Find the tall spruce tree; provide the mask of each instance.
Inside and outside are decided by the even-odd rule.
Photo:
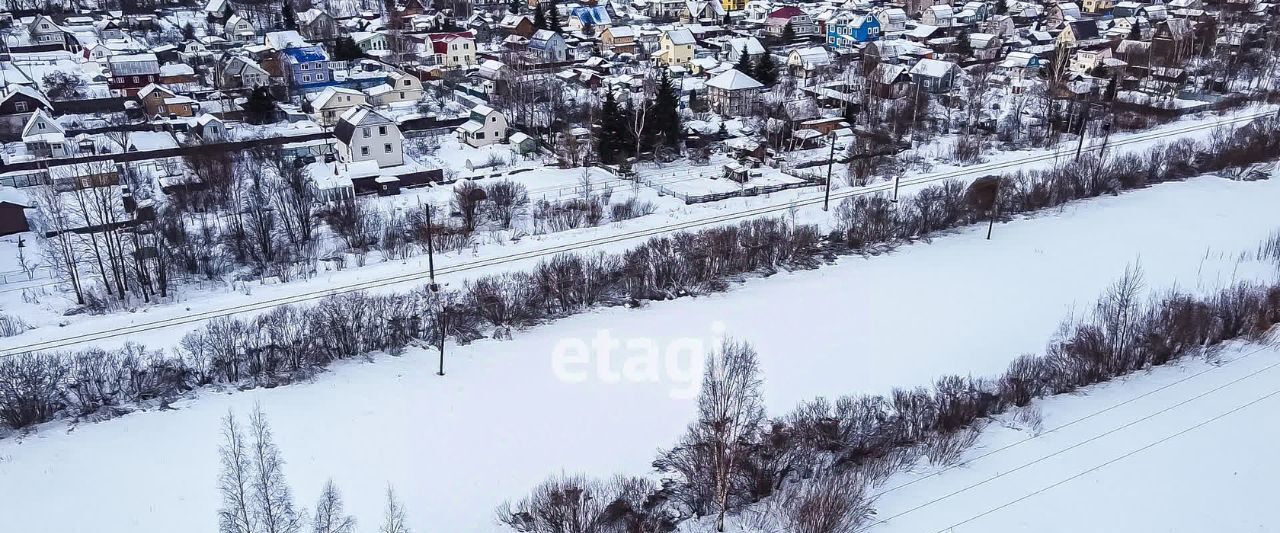
[[[679,144],[681,128],[678,105],[679,105],[679,96],[673,82],[668,76],[667,71],[663,68],[652,108],[654,132],[660,136],[665,144],[670,147],[678,148]]]
[[[759,59],[751,76],[765,85],[772,85],[778,81],[778,71],[777,66],[771,54],[767,50]]]
[[[781,38],[784,43],[789,43],[793,42],[796,38],[796,34],[792,24],[789,20],[784,26]]]
[[[557,4],[552,2],[546,14],[546,19],[547,29],[548,29],[556,33],[562,33],[563,29]]]
[[[514,14],[519,14],[523,3],[521,0],[509,0],[508,5],[508,9],[509,13]]]
[[[754,77],[754,68],[750,56],[747,52],[747,48],[744,44],[744,48],[740,51],[739,58],[734,68],[739,71],[748,76]]]
[[[615,98],[612,90],[606,90],[605,98],[600,111],[598,135],[596,142],[597,153],[601,162],[608,164],[618,163],[623,157],[626,144],[625,139],[625,125],[623,121],[622,111]]]
[[[545,11],[541,2],[535,7],[534,16],[534,24],[535,28],[540,30],[547,29],[547,21],[545,15]]]
[[[286,0],[283,4],[282,15],[284,27],[288,30],[296,30],[298,29],[295,10],[290,0]]]

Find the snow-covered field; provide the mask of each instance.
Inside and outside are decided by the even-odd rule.
[[[492,509],[504,499],[523,495],[534,483],[556,472],[645,473],[659,446],[671,444],[691,418],[698,371],[689,349],[724,334],[754,343],[761,355],[770,412],[782,413],[804,399],[923,384],[944,373],[990,375],[1021,353],[1038,351],[1068,312],[1082,310],[1131,263],[1141,263],[1150,288],[1212,289],[1239,280],[1274,276],[1273,267],[1236,261],[1280,224],[1280,181],[1236,182],[1207,177],[1067,206],[1060,211],[996,226],[994,240],[984,241],[985,228],[972,228],[876,258],[842,258],[836,265],[748,282],[724,294],[652,304],[640,310],[607,308],[516,333],[514,339],[449,348],[446,377],[435,376],[435,354],[412,350],[402,357],[377,356],[374,363],[346,363],[310,382],[267,390],[221,393],[206,391],[167,410],[139,413],[96,424],[46,426],[33,435],[0,441],[0,503],[21,512],[13,526],[24,532],[216,530],[218,419],[231,409],[243,415],[258,402],[267,413],[287,461],[286,473],[301,503],[309,505],[329,476],[345,491],[349,509],[369,526],[378,520],[385,484],[392,483],[409,507],[411,523],[417,531],[494,532]],[[683,348],[648,381],[616,380],[636,340]],[[567,368],[554,356],[603,332],[624,343],[610,358],[596,356]],[[881,502],[881,517],[913,505],[886,499]],[[1010,528],[1025,529],[1045,515],[1030,514]],[[1151,462],[1173,472],[1187,461]],[[902,522],[905,531],[934,531]],[[954,516],[983,506],[957,506]],[[1058,514],[1079,512],[1080,505],[1057,510]],[[1123,497],[1107,503],[1118,513]]]
[[[1219,364],[1191,361],[1041,402],[1044,430],[1037,437],[1033,431],[1010,424],[992,424],[956,468],[922,470],[893,477],[878,492],[878,523],[866,530],[873,533],[961,533],[1033,531],[1039,533],[1156,531],[1174,533],[1271,531],[1280,518],[1271,487],[1280,472],[1280,463],[1272,458],[1280,428],[1273,421],[1280,398],[1280,350],[1274,346],[1245,345],[1224,352]]]

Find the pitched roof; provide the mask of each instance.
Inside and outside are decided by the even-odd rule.
[[[670,42],[675,45],[691,45],[696,43],[695,39],[692,33],[688,29],[680,28],[668,30],[665,35]]]
[[[736,69],[730,69],[712,78],[706,82],[707,86],[731,91],[761,88],[763,84],[747,75]]]
[[[391,120],[366,105],[359,105],[344,112],[340,117],[334,127],[334,136],[345,144],[350,145],[356,128],[378,124],[394,124]]]
[[[917,62],[910,70],[910,74],[917,74],[935,78],[940,78],[947,75],[952,69],[957,68],[953,62],[936,60],[925,58]]]
[[[45,97],[42,93],[28,86],[22,85],[12,85],[4,95],[0,97],[0,105],[12,98],[21,95],[36,101],[42,105],[46,109],[51,109],[52,105]]]

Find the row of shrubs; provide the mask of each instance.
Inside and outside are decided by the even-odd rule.
[[[499,522],[523,533],[590,533],[671,532],[689,518],[716,516],[720,505],[716,457],[732,457],[726,509],[748,530],[841,533],[862,530],[874,514],[874,493],[890,476],[926,459],[934,465],[953,465],[974,442],[989,419],[1013,409],[1028,425],[1038,425],[1038,411],[1024,409],[1035,399],[1065,393],[1181,359],[1208,354],[1228,339],[1262,340],[1280,320],[1280,284],[1241,284],[1204,296],[1173,292],[1151,299],[1142,288],[1141,273],[1133,269],[1099,299],[1088,317],[1067,322],[1042,354],[1018,357],[1003,374],[992,378],[943,376],[931,387],[894,389],[887,395],[857,395],[807,401],[789,413],[761,420],[722,450],[694,430],[706,421],[691,423],[690,435],[659,455],[653,464],[665,482],[644,492],[618,490],[619,485],[579,475],[557,475],[534,489],[527,497],[498,509]],[[702,398],[713,394],[704,381]]]
[[[859,196],[844,200],[836,214],[837,233],[826,243],[818,226],[791,224],[782,219],[758,219],[732,225],[654,238],[621,254],[563,254],[541,262],[530,271],[479,278],[438,294],[422,289],[392,296],[355,293],[331,296],[310,307],[284,306],[255,318],[219,318],[188,334],[169,352],[133,345],[116,350],[88,349],[72,353],[32,353],[0,358],[0,420],[15,429],[49,420],[61,412],[78,417],[106,408],[179,395],[195,387],[213,384],[274,385],[309,376],[334,361],[381,352],[398,353],[413,342],[436,344],[446,337],[464,343],[494,332],[500,334],[599,305],[630,304],[723,290],[734,280],[748,274],[768,274],[781,269],[812,268],[841,251],[868,252],[879,247],[977,221],[989,216],[966,202],[967,188],[957,181],[925,188],[896,207],[883,196]],[[1004,216],[1083,198],[1249,163],[1280,150],[1276,120],[1263,120],[1225,135],[1205,147],[1182,141],[1152,149],[1144,155],[1122,155],[1105,162],[1089,157],[1049,171],[1013,175],[1002,181],[996,212]]]

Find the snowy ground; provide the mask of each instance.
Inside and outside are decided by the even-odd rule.
[[[956,469],[926,469],[897,476],[879,490],[878,519],[884,521],[866,530],[875,533],[961,533],[1034,531],[1038,533],[1158,531],[1172,533],[1269,531],[1280,521],[1280,509],[1274,505],[1274,481],[1280,474],[1280,462],[1271,459],[1280,428],[1270,422],[1280,403],[1280,351],[1275,347],[1248,345],[1227,351],[1218,365],[1195,361],[1091,388],[1081,394],[1048,399],[1040,404],[1044,414],[1042,434],[1004,424],[992,424]]]
[[[400,261],[377,262],[358,268],[325,271],[310,279],[283,284],[189,287],[178,293],[178,302],[149,307],[135,313],[119,313],[107,316],[61,316],[70,303],[54,294],[29,295],[21,291],[0,292],[0,304],[9,312],[20,312],[36,325],[66,324],[62,327],[42,327],[14,337],[0,339],[0,354],[15,350],[68,346],[71,341],[116,344],[129,340],[165,346],[204,320],[229,312],[256,312],[276,303],[311,301],[337,290],[395,291],[419,284],[426,278],[427,260],[422,254]],[[829,219],[821,209],[824,192],[810,187],[776,193],[687,206],[655,199],[661,210],[654,214],[618,223],[524,238],[517,242],[491,242],[465,251],[438,254],[435,266],[445,282],[460,284],[466,278],[530,267],[542,257],[565,250],[621,251],[646,238],[678,230],[732,223],[758,216],[788,216],[801,222],[826,223]],[[990,156],[986,162],[962,167],[938,165],[932,173],[908,175],[900,181],[904,195],[944,179],[968,180],[993,173],[1048,167],[1073,156],[1074,148],[1057,151],[1007,152]],[[1275,110],[1273,106],[1240,109],[1221,117],[1190,118],[1142,133],[1112,136],[1107,146],[1108,153],[1143,149],[1174,138],[1209,138],[1217,129],[1242,124],[1252,117]],[[574,179],[579,172],[542,169],[514,175],[535,189],[547,188],[544,193],[564,194],[566,182]],[[893,183],[879,182],[863,188],[850,188],[837,181],[833,183],[832,205],[849,195],[892,191]],[[630,191],[631,183],[616,179],[598,182],[598,186]],[[38,287],[51,292],[55,287]]]
[[[1039,351],[1065,314],[1084,308],[1131,263],[1141,262],[1151,288],[1213,289],[1233,281],[1273,275],[1273,268],[1236,261],[1280,224],[1280,180],[1247,183],[1201,178],[1068,206],[1059,212],[996,226],[994,240],[984,241],[985,228],[972,228],[878,258],[843,258],[834,266],[751,281],[724,294],[653,304],[643,309],[604,309],[516,333],[513,341],[485,341],[449,349],[447,377],[435,377],[435,354],[413,351],[402,357],[344,364],[306,384],[225,394],[207,391],[168,410],[138,413],[103,423],[45,427],[33,435],[0,441],[0,503],[22,511],[15,526],[25,533],[80,531],[158,531],[180,526],[191,533],[215,532],[218,419],[230,409],[243,414],[259,402],[270,417],[299,501],[309,505],[330,475],[344,489],[350,509],[368,526],[378,521],[384,487],[391,482],[409,506],[411,523],[417,531],[494,532],[492,507],[556,472],[645,473],[657,447],[672,443],[690,418],[698,368],[689,351],[678,351],[652,381],[615,380],[634,339],[653,341],[662,349],[710,342],[722,332],[753,343],[761,354],[769,412],[782,413],[804,399],[924,384],[944,373],[990,375],[1021,353]],[[629,348],[556,372],[556,351],[594,338],[603,329]],[[913,506],[885,498],[881,516]],[[1152,462],[1173,473],[1187,461]],[[1062,505],[1057,514],[1079,513],[1080,505]],[[983,506],[957,506],[955,516]],[[1124,497],[1106,502],[1119,512]],[[927,531],[903,521],[905,531]]]

